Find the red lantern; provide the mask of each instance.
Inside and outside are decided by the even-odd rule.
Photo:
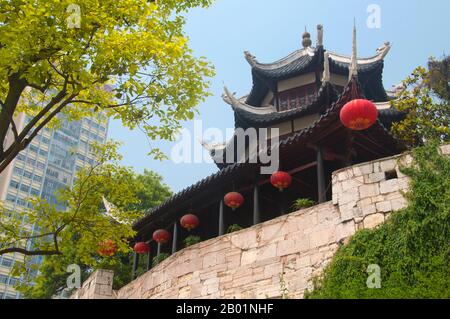
[[[170,234],[167,230],[163,229],[159,229],[154,232],[152,237],[154,238],[152,239],[159,243],[163,244],[168,242],[170,238]]]
[[[239,207],[244,203],[244,199],[242,195],[240,193],[236,192],[228,192],[224,197],[224,201],[225,205],[226,205],[234,210]]]
[[[137,242],[134,246],[134,251],[138,254],[145,254],[150,252],[150,245],[145,242]]]
[[[374,103],[370,101],[363,99],[354,99],[344,105],[340,112],[340,119],[343,125],[348,128],[352,130],[362,130],[367,129],[373,125],[377,119],[378,115],[378,111]]]
[[[100,256],[107,257],[114,255],[117,250],[117,246],[115,244],[112,240],[106,240],[100,243],[97,251]]]
[[[275,187],[279,189],[279,191],[284,191],[282,190],[288,187],[289,187],[292,181],[292,177],[288,173],[281,171],[276,171],[271,175],[270,180],[271,184]]]
[[[197,216],[192,214],[186,214],[180,219],[180,223],[182,227],[188,229],[189,231],[195,228],[199,225],[199,220]]]

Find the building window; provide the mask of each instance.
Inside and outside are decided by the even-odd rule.
[[[10,258],[3,258],[1,261],[1,265],[5,267],[9,267],[8,268],[12,266],[13,262],[14,261]]]
[[[18,189],[19,187],[19,183],[16,181],[12,180],[10,183],[10,187],[13,188]]]
[[[316,95],[316,84],[311,84],[297,88],[292,89],[279,93],[279,110],[282,111],[303,107],[313,102]]]

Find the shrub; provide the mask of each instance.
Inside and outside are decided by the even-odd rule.
[[[227,233],[230,233],[241,230],[244,228],[237,224],[233,224],[229,226],[227,230]]]
[[[340,248],[330,263],[325,269],[322,277],[315,279],[313,291],[306,294],[306,298],[450,298],[450,248],[450,158],[439,154],[436,142],[413,150],[413,166],[400,170],[410,177],[410,191],[405,195],[408,201],[408,207],[391,215],[388,221],[374,229],[358,231],[351,239],[347,245]],[[381,270],[381,289],[368,289],[366,282],[368,278],[367,267],[371,264],[378,264]]]
[[[198,236],[191,235],[187,237],[183,240],[185,247],[188,247],[193,245],[201,241],[201,238]]]
[[[315,205],[315,203],[313,200],[306,198],[300,198],[296,200],[295,200],[292,205],[292,209],[297,210],[304,208],[310,207]]]

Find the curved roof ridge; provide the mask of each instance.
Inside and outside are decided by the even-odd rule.
[[[253,106],[248,104],[243,101],[243,98],[238,99],[230,92],[226,86],[224,88],[224,93],[222,94],[222,98],[224,102],[230,105],[235,109],[241,109],[248,112],[256,114],[268,114],[272,113],[277,112],[275,106],[272,105],[260,107]]]
[[[261,63],[257,61],[256,57],[252,55],[249,51],[244,51],[245,57],[251,66],[261,69],[268,70],[273,70],[288,65],[296,60],[301,57],[308,56],[313,57],[315,54],[315,49],[310,47],[306,47],[308,48],[300,49],[296,50],[287,56],[276,61],[271,63]]]
[[[383,58],[387,55],[391,48],[391,46],[389,42],[385,42],[381,47],[377,48],[377,53],[373,56],[365,58],[357,58],[357,61],[358,65],[370,64],[385,59]],[[330,58],[338,62],[347,63],[349,64],[351,61],[351,56],[340,54],[330,51],[326,50]]]

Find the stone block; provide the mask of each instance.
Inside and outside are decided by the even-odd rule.
[[[440,149],[443,155],[450,155],[450,144],[448,144],[440,146]]]
[[[407,201],[405,198],[401,197],[391,200],[391,205],[392,211],[395,211],[400,210],[406,207],[407,205]]]
[[[257,246],[257,230],[255,229],[248,229],[244,231],[240,231],[233,234],[231,234],[230,241],[231,239],[231,244],[238,247],[242,249],[246,249],[253,248]]]
[[[381,171],[385,172],[391,170],[395,169],[396,165],[397,165],[397,161],[394,159],[389,159],[380,162],[380,167]]]
[[[385,179],[385,175],[384,172],[376,172],[368,175],[367,180],[368,183],[375,183],[381,181]]]
[[[346,203],[355,202],[359,200],[359,192],[355,189],[351,189],[342,193],[339,197],[339,205],[346,204]]]
[[[274,243],[262,247],[257,250],[258,252],[257,256],[256,257],[256,261],[259,261],[274,257],[277,255],[277,245],[278,244]]]
[[[353,235],[354,234],[356,229],[355,224],[356,223],[352,220],[350,220],[350,221],[339,224],[336,227],[336,241],[340,241],[340,240],[348,237]]]
[[[257,249],[253,249],[251,250],[242,252],[241,263],[242,266],[254,263],[256,260],[258,254],[258,250]]]
[[[391,202],[389,201],[382,201],[384,202],[380,202],[376,203],[376,206],[377,212],[383,212],[383,213],[392,211]]]
[[[359,165],[353,168],[353,172],[354,176],[368,175],[369,174],[373,173],[373,165],[372,163],[368,163],[368,164]]]
[[[360,186],[359,189],[360,198],[363,198],[372,197],[377,195],[381,192],[377,183],[372,183],[374,184],[369,184]]]
[[[399,184],[397,179],[393,179],[389,180],[380,182],[380,193],[383,194],[384,194],[397,191],[399,190]]]
[[[313,248],[322,246],[332,242],[336,242],[336,229],[334,225],[326,228],[322,230],[315,232],[310,235],[310,247]]]
[[[380,213],[376,213],[376,214],[369,215],[364,218],[364,228],[373,228],[379,225],[384,222],[384,214]]]

